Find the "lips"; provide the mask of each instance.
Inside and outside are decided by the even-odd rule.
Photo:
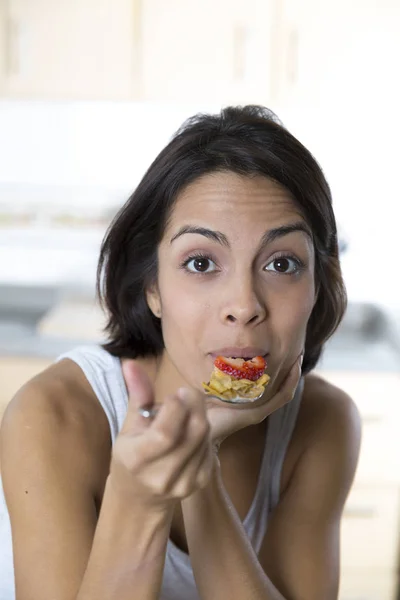
[[[268,354],[265,349],[258,347],[254,347],[251,346],[247,347],[229,347],[221,348],[210,353],[214,361],[217,356],[222,356],[232,358],[237,358],[250,359],[256,356],[261,356],[265,358]]]

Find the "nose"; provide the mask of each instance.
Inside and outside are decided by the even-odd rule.
[[[227,287],[223,305],[221,309],[221,319],[226,324],[233,324],[241,326],[254,326],[263,321],[266,317],[267,312],[265,304],[259,296],[251,278],[245,279],[242,277],[233,285]]]

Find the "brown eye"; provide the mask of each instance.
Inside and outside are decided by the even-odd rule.
[[[290,264],[288,259],[286,258],[278,258],[280,259],[275,259],[273,262],[275,270],[279,272],[285,273],[290,268]]]
[[[216,267],[215,263],[210,259],[206,257],[199,257],[201,256],[192,258],[187,261],[186,266],[189,271],[193,273],[209,273],[215,271]]]
[[[267,271],[271,271],[280,274],[294,274],[299,271],[301,266],[299,261],[293,258],[289,257],[278,257],[271,261],[265,268]]]

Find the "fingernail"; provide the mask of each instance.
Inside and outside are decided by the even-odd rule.
[[[301,354],[300,357],[300,366],[302,366],[304,357],[304,354]]]

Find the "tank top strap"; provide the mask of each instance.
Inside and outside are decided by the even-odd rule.
[[[126,415],[128,400],[128,395],[122,371],[120,359],[114,357],[100,346],[94,345],[86,345],[77,347],[59,356],[56,360],[56,363],[66,358],[72,360],[80,367],[99,401],[108,419],[113,445],[121,428]]]
[[[256,493],[250,510],[244,522],[246,531],[255,550],[259,551],[266,532],[269,516],[279,502],[282,469],[288,445],[292,436],[301,402],[305,380],[301,378],[292,401],[275,411],[268,417],[267,430],[264,449],[264,454],[261,465]]]
[[[281,484],[281,476],[285,457],[296,423],[301,403],[304,387],[304,378],[301,378],[293,400],[283,407],[277,416],[278,425],[271,428],[271,434],[267,440],[267,453],[271,458],[270,471],[270,486],[269,491],[270,495],[269,506],[269,512],[272,512],[276,507],[279,501]]]

